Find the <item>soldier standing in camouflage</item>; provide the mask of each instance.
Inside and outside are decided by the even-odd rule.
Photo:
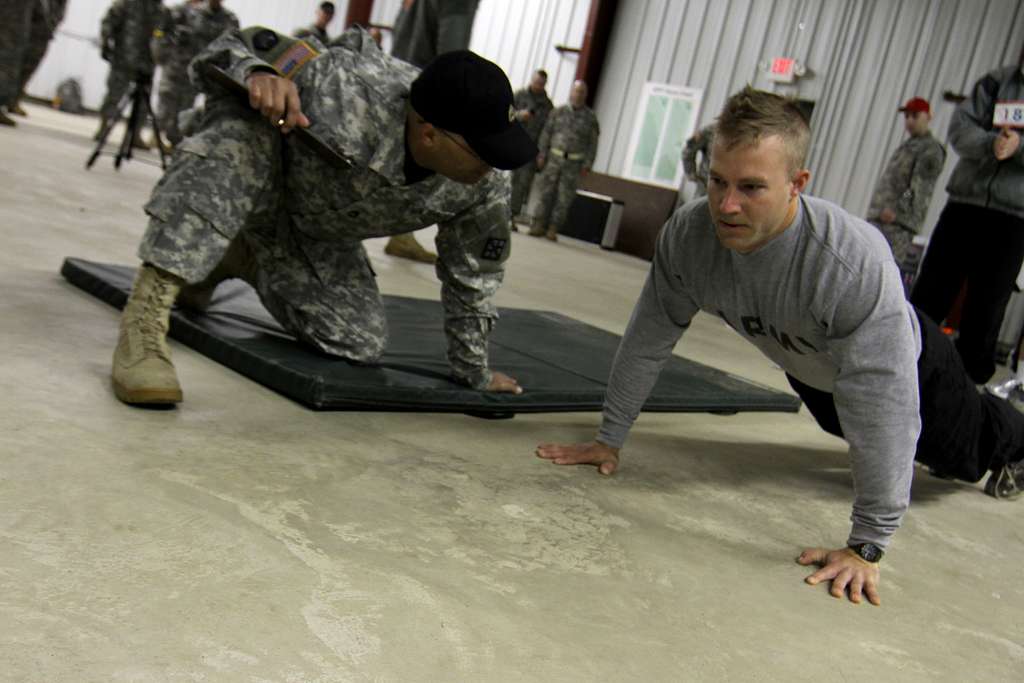
[[[235,14],[223,7],[222,0],[208,0],[204,2],[187,2],[170,9],[167,28],[153,42],[153,52],[157,62],[163,69],[159,87],[159,100],[157,112],[158,123],[172,145],[178,145],[183,137],[178,122],[179,114],[193,106],[197,93],[188,78],[188,65],[203,49],[226,30],[239,28],[239,23]]]
[[[36,0],[32,13],[30,33],[24,55],[19,83],[18,101],[24,96],[25,88],[27,84],[43,59],[57,26],[63,18],[67,0]],[[16,100],[10,108],[11,113],[25,117],[27,113]]]
[[[107,92],[100,109],[101,123],[94,138],[98,139],[107,122],[117,116],[118,104],[134,82],[151,80],[155,68],[150,48],[150,41],[156,31],[164,27],[166,20],[166,10],[159,0],[114,0],[101,22],[101,57],[111,65],[107,80]],[[138,147],[147,148],[137,135],[132,143]]]
[[[16,104],[20,91],[20,81],[31,29],[32,15],[36,0],[7,0],[0,9],[0,125],[16,126],[16,122],[6,114],[4,110],[11,111]]]
[[[905,115],[905,127],[910,136],[898,146],[890,158],[875,188],[866,219],[880,230],[888,242],[898,265],[902,265],[905,261],[914,236],[921,231],[936,182],[945,161],[946,152],[944,146],[934,138],[929,129],[931,114],[929,103],[924,98],[914,97],[898,110]]]
[[[550,115],[541,135],[538,147],[537,167],[540,172],[535,178],[531,189],[529,211],[532,219],[531,236],[546,236],[549,240],[556,241],[558,233],[565,221],[580,181],[589,171],[595,159],[599,134],[599,126],[595,113],[586,105],[587,85],[582,81],[575,81],[572,87],[569,104],[559,107]]]
[[[710,162],[710,151],[713,144],[714,130],[714,123],[699,130],[687,140],[681,155],[683,168],[686,180],[694,183],[696,188],[693,199],[707,194],[708,177]],[[700,159],[698,163],[698,155],[700,155]]]
[[[473,24],[479,0],[403,0],[401,8],[395,20],[392,35],[392,56],[418,67],[422,68],[437,56],[448,51],[468,49]],[[392,256],[433,264],[438,257],[421,245],[410,232],[392,236],[385,247],[385,253]]]
[[[293,34],[297,38],[315,37],[325,46],[329,45],[330,40],[327,29],[335,14],[335,6],[333,2],[321,2],[317,10],[316,18],[313,24],[309,26],[296,29]]]
[[[544,70],[539,69],[532,75],[529,87],[518,90],[515,95],[516,116],[533,140],[538,140],[553,106],[545,90],[548,75]],[[532,163],[513,171],[511,208],[513,219],[518,216],[528,196],[536,168]],[[511,229],[516,230],[514,221]]]
[[[384,351],[388,332],[381,299],[362,240],[395,233],[395,226],[439,226],[436,243],[448,358],[454,380],[479,390],[521,393],[516,380],[488,367],[488,337],[497,317],[492,298],[501,283],[509,248],[509,175],[491,170],[516,168],[536,156],[536,147],[515,119],[511,86],[499,67],[466,50],[442,54],[422,71],[384,54],[364,30],[351,29],[330,49],[319,54],[306,43],[261,27],[223,34],[189,66],[195,83],[208,97],[200,130],[182,142],[145,208],[151,219],[138,252],[143,262],[122,316],[112,372],[114,392],[124,403],[176,403],[183,398],[166,342],[169,313],[175,301],[196,309],[206,307],[218,282],[234,276],[250,282],[273,317],[297,338],[324,353],[362,363],[375,363]],[[241,102],[204,77],[208,65],[218,66],[249,89],[249,103]],[[296,127],[307,128],[343,159],[333,164],[288,133]]]

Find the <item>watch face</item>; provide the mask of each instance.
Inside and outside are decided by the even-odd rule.
[[[858,550],[859,555],[865,560],[869,562],[877,562],[882,555],[882,551],[876,546],[870,543],[865,543],[860,546]]]

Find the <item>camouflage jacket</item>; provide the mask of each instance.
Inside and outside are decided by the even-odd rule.
[[[101,22],[101,41],[105,57],[109,57],[113,69],[132,69],[141,73],[152,74],[154,65],[150,49],[150,41],[156,31],[164,27],[167,15],[166,10],[159,0],[114,0]]]
[[[876,185],[867,214],[867,220],[878,222],[883,209],[888,208],[895,212],[895,223],[915,233],[921,232],[937,179],[943,167],[946,155],[945,148],[929,132],[920,136],[912,136],[903,141],[893,153]]]
[[[567,153],[580,153],[584,155],[583,166],[588,169],[592,167],[596,155],[598,138],[600,133],[599,125],[596,115],[590,107],[582,106],[578,110],[567,104],[555,109],[548,119],[538,143],[539,152],[547,156],[550,149],[559,149]]]
[[[303,111],[312,122],[310,130],[345,159],[346,167],[338,169],[293,136],[286,137],[286,174],[282,182],[291,238],[303,245],[315,270],[326,278],[337,268],[335,255],[368,238],[397,234],[437,224],[437,275],[440,280],[449,361],[456,379],[476,388],[485,388],[490,381],[487,341],[497,315],[492,299],[501,284],[510,248],[510,173],[495,170],[475,185],[464,185],[436,174],[407,185],[404,173],[407,96],[419,69],[384,54],[364,30],[351,28],[332,48],[314,56],[304,55],[305,44],[278,34],[277,57],[249,46],[256,29],[223,34],[190,65],[194,84],[213,98],[224,94],[215,83],[205,81],[202,70],[207,62],[224,68],[240,83],[254,70],[269,69],[292,78],[299,89]]]
[[[527,87],[517,91],[514,96],[514,105],[517,111],[528,110],[532,115],[528,121],[521,122],[526,131],[534,141],[538,140],[550,113],[553,109],[553,105],[546,92],[535,94]]]
[[[698,184],[706,190],[710,163],[710,150],[713,143],[714,131],[714,125],[709,125],[700,129],[686,141],[681,156],[684,172],[687,179]],[[696,161],[699,153],[701,155],[700,164]]]
[[[208,45],[226,30],[239,28],[239,21],[234,13],[222,7],[214,12],[208,5],[194,7],[188,1],[168,9],[164,28],[161,34],[155,37],[153,43],[153,51],[157,63],[163,65],[171,78],[187,78],[187,68],[190,61],[194,58]]]

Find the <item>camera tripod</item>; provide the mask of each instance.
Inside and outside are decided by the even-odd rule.
[[[160,167],[166,170],[166,160],[159,127],[150,102],[151,77],[147,75],[139,75],[132,83],[128,91],[121,99],[114,115],[106,121],[98,136],[98,141],[86,164],[87,169],[91,168],[101,153],[112,130],[123,117],[126,110],[130,109],[127,119],[126,130],[115,155],[114,167],[119,170],[122,160],[131,160],[133,144],[147,120],[152,121],[157,146],[160,156]]]

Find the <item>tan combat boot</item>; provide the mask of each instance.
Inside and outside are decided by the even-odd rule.
[[[255,284],[256,262],[246,239],[239,234],[231,243],[221,260],[212,272],[201,282],[194,284],[183,284],[177,298],[178,306],[201,312],[207,310],[211,302],[216,287],[223,281],[234,278],[240,278],[251,284]]]
[[[551,241],[558,241],[558,232],[557,227],[553,225],[549,225],[545,235],[546,238]]]
[[[385,253],[392,256],[430,264],[435,264],[437,260],[437,255],[427,250],[417,241],[412,233],[406,233],[392,236],[385,247]]]
[[[1,107],[0,109],[0,125],[10,126],[13,127],[17,126],[17,122],[5,113]]]
[[[539,220],[534,220],[532,223],[528,234],[531,236],[538,237],[543,236],[545,232],[542,222]]]
[[[9,108],[10,113],[23,117],[28,117],[28,112],[21,106],[20,97]]]
[[[116,397],[127,404],[172,404],[182,401],[182,393],[170,355],[166,340],[170,313],[181,284],[181,279],[147,264],[139,268],[132,290],[121,317],[118,343],[113,356],[112,381]]]

